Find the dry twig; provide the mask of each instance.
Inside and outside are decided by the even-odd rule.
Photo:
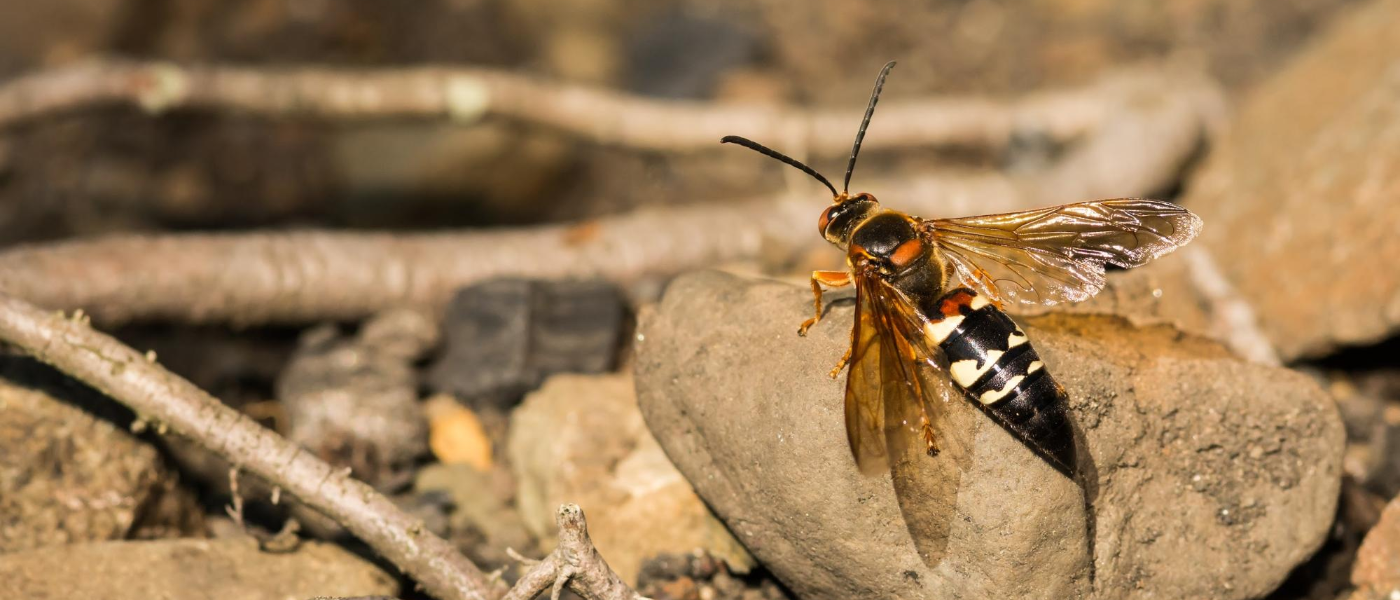
[[[0,87],[0,128],[51,114],[107,105],[135,105],[153,113],[182,108],[225,110],[265,116],[310,116],[329,119],[446,118],[469,123],[491,115],[554,128],[600,143],[656,151],[710,149],[721,136],[737,132],[757,139],[800,141],[815,155],[840,155],[849,149],[852,109],[813,111],[781,106],[730,106],[696,102],[662,101],[574,85],[548,82],[488,69],[429,67],[371,70],[308,68],[269,69],[222,66],[178,66],[167,63],[101,60],[21,76]],[[901,126],[885,128],[869,146],[887,148],[944,145],[1002,146],[1019,134],[1043,136],[1064,143],[1101,129],[1105,116],[1114,114],[1148,89],[1169,89],[1161,80],[1130,75],[1107,78],[1087,88],[1034,94],[1013,102],[971,97],[885,102],[881,119]]]
[[[0,253],[0,290],[50,309],[84,308],[106,323],[145,319],[246,324],[361,318],[393,306],[441,304],[458,287],[502,275],[538,278],[601,277],[624,283],[729,261],[765,256],[783,259],[821,242],[810,227],[826,198],[811,190],[805,202],[785,193],[730,205],[704,204],[642,211],[580,224],[489,231],[407,235],[306,232],[229,235],[128,236],[18,248]],[[1214,87],[1198,80],[1145,75],[1124,78],[1136,94],[1084,93],[1085,102],[1107,110],[1094,118],[1100,127],[1048,170],[1023,174],[942,175],[861,186],[902,210],[927,216],[997,212],[1099,197],[1140,195],[1168,187],[1218,116],[1220,99]],[[280,114],[298,111],[337,116],[432,113],[442,109],[444,83],[411,82],[454,77],[437,70],[385,73],[374,76],[311,72],[277,74],[223,69],[186,70],[119,63],[41,74],[0,87],[0,125],[48,111],[122,99],[143,102],[152,77],[179,81],[174,98],[146,104],[218,106]],[[657,130],[647,135],[701,136],[686,129],[712,118],[693,115],[658,120],[618,112],[644,101],[533,83],[499,74],[477,73],[490,86],[541,86],[526,92],[498,92],[528,104],[494,103],[495,108],[580,123],[607,123],[610,119]],[[705,145],[718,147],[719,133],[738,132],[776,143],[786,138],[723,108],[692,106],[698,112],[731,118],[702,133]],[[899,131],[918,130],[918,117],[893,114],[882,106],[881,120],[900,121]],[[840,132],[819,138],[849,144],[850,115],[842,114]],[[987,131],[1008,116],[964,115]],[[1102,95],[1114,101],[1087,100]]]
[[[230,505],[225,507],[225,512],[235,523],[240,530],[246,531],[246,526],[244,518],[244,502],[239,489],[239,467],[235,466],[229,468],[228,473],[231,501]]]
[[[532,568],[521,577],[502,600],[527,600],[535,597],[546,589],[551,589],[551,600],[557,600],[565,585],[586,600],[646,600],[624,583],[599,554],[591,542],[582,510],[575,504],[567,504],[560,507],[556,517],[558,528],[558,547],[543,560],[534,562]]]
[[[821,242],[811,226],[826,200],[821,193],[808,189],[802,201],[787,193],[730,204],[701,203],[675,208],[645,210],[586,223],[488,231],[408,235],[314,232],[195,235],[127,236],[17,248],[0,253],[0,290],[51,309],[83,308],[106,323],[148,319],[249,324],[361,318],[393,306],[442,303],[458,287],[503,275],[538,278],[601,277],[623,282],[757,256],[788,257]],[[1100,197],[1144,194],[1167,186],[1203,138],[1201,109],[1193,99],[1159,98],[1152,110],[1118,118],[1119,124],[1086,141],[1049,171],[1024,175],[945,175],[862,186],[895,207],[926,216],[985,213]]]
[[[352,478],[235,411],[121,342],[94,330],[79,315],[71,319],[43,311],[17,299],[0,295],[0,338],[132,408],[144,418],[166,424],[184,436],[298,497],[302,502],[330,516],[420,583],[432,596],[445,600],[482,600],[531,598],[553,584],[555,599],[564,584],[588,600],[632,600],[640,598],[607,565],[590,542],[582,511],[575,505],[564,505],[558,514],[559,546],[549,557],[535,565],[511,591],[483,573],[449,543],[431,533],[371,487]],[[229,470],[235,505],[229,512],[239,519],[243,510],[237,484],[239,469]],[[295,523],[289,523],[285,536],[295,533]]]
[[[410,517],[369,486],[351,478],[232,409],[118,341],[90,328],[86,323],[45,312],[17,299],[0,296],[0,337],[126,405],[147,418],[164,423],[178,433],[200,443],[232,463],[286,489],[308,505],[333,518],[421,584],[430,593],[443,600],[491,600],[505,591],[488,581],[482,572],[447,542],[426,531],[422,523]]]

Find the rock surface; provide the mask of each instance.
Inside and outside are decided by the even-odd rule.
[[[783,591],[777,581],[765,573],[751,573],[743,578],[732,575],[724,563],[705,552],[693,552],[683,555],[665,554],[652,557],[642,567],[635,590],[641,595],[652,600],[789,600],[789,595]]]
[[[1189,186],[1183,204],[1201,216],[1206,225],[1198,243],[1214,254],[1228,279],[1254,306],[1262,326],[1284,359],[1321,354],[1339,345],[1370,343],[1393,334],[1400,323],[1400,272],[1393,263],[1400,254],[1400,237],[1394,234],[1400,217],[1400,95],[1400,2],[1384,0],[1366,5],[1339,22],[1288,68],[1256,90],[1240,111],[1232,129],[1212,151],[1201,174]]]
[[[738,571],[747,571],[753,560],[696,495],[690,484],[676,469],[647,430],[638,409],[630,375],[579,376],[561,375],[549,379],[541,389],[531,394],[513,414],[508,451],[519,482],[518,507],[526,525],[540,538],[553,538],[556,507],[565,502],[577,503],[587,513],[589,534],[601,554],[623,579],[634,584],[643,561],[658,554],[705,550],[723,559]]]
[[[488,571],[518,563],[507,554],[507,548],[522,553],[531,552],[535,545],[532,535],[525,527],[519,513],[514,507],[515,480],[503,466],[497,464],[491,471],[481,471],[465,464],[439,464],[429,464],[417,472],[415,491],[420,498],[430,494],[444,494],[450,502],[450,510],[447,514],[449,539],[463,549],[474,562]]]
[[[4,359],[0,365],[0,439],[0,554],[51,545],[116,539],[128,536],[142,511],[160,498],[161,482],[168,474],[155,448],[93,412],[114,412],[115,405],[88,389],[53,374],[47,368],[24,359]]]
[[[680,471],[760,561],[803,598],[900,597],[906,598],[1065,597],[1246,598],[1267,593],[1322,542],[1335,510],[1344,440],[1343,426],[1331,400],[1305,375],[1240,361],[1218,344],[1164,326],[1136,327],[1117,317],[1053,314],[1022,320],[1045,363],[1071,394],[1071,419],[1082,433],[1094,466],[1089,472],[1095,581],[1089,582],[1086,516],[1077,488],[986,418],[968,420],[976,448],[960,479],[945,556],[933,569],[919,559],[887,476],[862,477],[846,449],[841,402],[843,383],[825,376],[848,342],[852,303],[832,297],[830,315],[803,340],[794,331],[810,309],[810,292],[803,287],[705,272],[676,279],[658,308],[641,315],[636,369],[639,402],[648,425]],[[911,514],[926,516],[943,507],[930,497]]]
[[[1367,371],[1329,374],[1328,390],[1337,403],[1348,432],[1348,446],[1343,470],[1354,482],[1382,499],[1382,508],[1384,500],[1400,496],[1400,369],[1383,368]]]
[[[1358,551],[1352,574],[1352,583],[1358,588],[1351,600],[1359,600],[1388,598],[1400,592],[1400,500],[1393,500],[1386,508],[1377,524],[1367,534]]]
[[[395,579],[373,565],[334,545],[307,542],[291,553],[261,552],[256,541],[246,537],[220,540],[182,540],[78,544],[0,556],[0,577],[10,598],[102,598],[106,600],[146,600],[162,598],[237,598],[241,600],[279,600],[325,596],[395,596],[399,587]]]

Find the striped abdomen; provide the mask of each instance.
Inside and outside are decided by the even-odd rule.
[[[949,362],[949,374],[954,384],[990,416],[1058,470],[1070,477],[1074,477],[1075,451],[1072,431],[1066,415],[1067,395],[1063,389],[1049,374],[1024,334],[1009,316],[970,289],[957,289],[942,296],[935,306],[920,307],[931,320],[926,331],[942,348]]]

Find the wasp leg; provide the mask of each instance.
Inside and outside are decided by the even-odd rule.
[[[849,346],[839,361],[837,366],[829,372],[829,376],[833,379],[837,378],[842,370],[847,366],[852,355],[853,345],[847,345]]]
[[[813,317],[803,322],[800,327],[798,332],[800,336],[805,336],[809,328],[820,320],[822,316],[822,303],[823,285],[827,287],[843,287],[852,283],[851,273],[844,271],[813,271],[811,277],[811,285],[813,292],[815,313]]]
[[[931,457],[937,456],[940,451],[937,445],[932,426],[929,421],[927,415],[921,416],[921,433],[926,446],[926,454]]]

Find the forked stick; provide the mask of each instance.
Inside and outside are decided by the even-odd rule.
[[[21,300],[0,294],[0,341],[7,342],[130,407],[145,422],[153,422],[200,444],[232,463],[295,495],[304,503],[334,519],[423,586],[429,594],[442,600],[494,600],[501,597],[528,598],[539,592],[537,583],[546,580],[557,586],[567,585],[585,598],[596,600],[633,600],[639,597],[603,562],[589,540],[582,512],[575,505],[564,505],[559,513],[560,547],[530,571],[512,591],[484,573],[451,544],[428,531],[422,522],[408,515],[373,488],[349,476],[349,471],[335,468],[224,404],[156,363],[152,355],[143,354],[94,329],[80,312],[70,319],[59,313],[45,312]]]

